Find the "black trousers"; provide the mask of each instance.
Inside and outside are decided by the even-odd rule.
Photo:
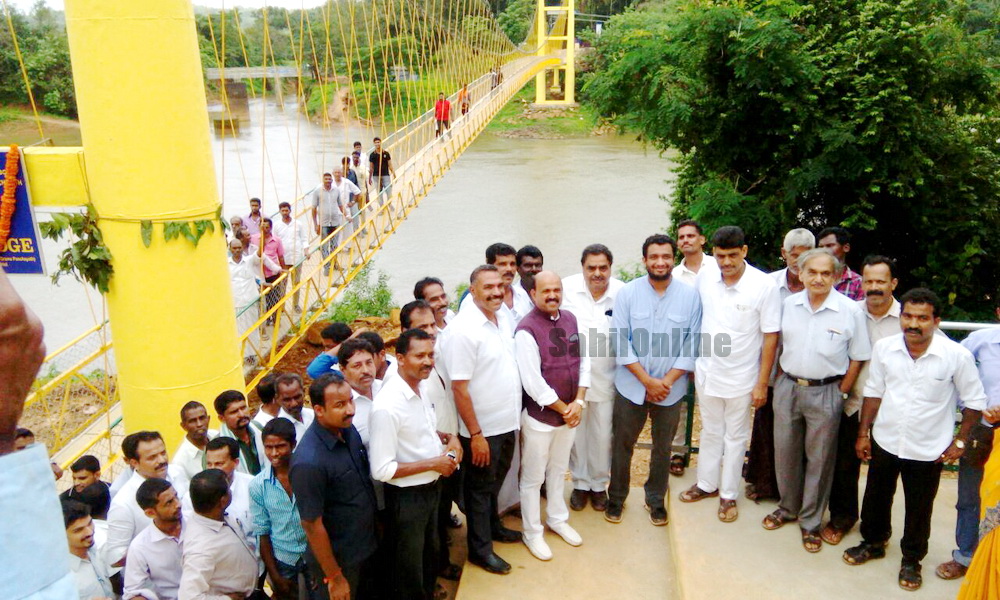
[[[859,426],[859,411],[850,417],[842,412],[837,441],[837,452],[829,504],[831,526],[841,531],[849,531],[856,523],[859,516],[859,502],[858,483],[861,461],[857,456],[855,448]]]
[[[464,469],[458,469],[449,477],[440,479],[441,483],[441,493],[438,508],[438,538],[439,542],[438,555],[438,573],[443,571],[451,565],[449,546],[449,534],[452,506],[458,499],[461,489],[461,480]]]
[[[661,406],[649,403],[636,405],[616,391],[615,395],[612,422],[612,454],[609,493],[609,502],[617,506],[623,505],[629,493],[631,468],[631,462],[635,445],[648,417],[651,421],[652,448],[649,475],[644,487],[646,503],[653,508],[665,508],[664,500],[668,488],[669,466],[672,442],[678,426],[682,400],[670,406]]]
[[[384,485],[386,508],[390,522],[389,538],[393,565],[394,598],[402,600],[432,600],[437,576],[438,546],[437,519],[441,485],[436,481],[428,484],[409,487],[399,487],[389,484]]]
[[[339,564],[343,574],[349,586],[352,600],[371,600],[379,598],[379,594],[375,592],[373,584],[375,565],[371,557],[360,563],[351,565]],[[313,579],[317,584],[315,596],[321,600],[329,600],[328,587],[323,581],[325,576],[322,570],[311,551],[307,549],[304,557]]]
[[[472,462],[471,439],[460,436],[463,452],[462,468],[465,472],[463,481],[467,522],[468,554],[472,557],[482,559],[493,554],[492,533],[499,530],[501,525],[498,509],[497,497],[512,460],[516,441],[516,432],[510,432],[486,438],[490,454],[490,461],[485,467],[475,467]]]
[[[759,408],[755,409],[745,479],[747,483],[753,485],[759,499],[779,499],[775,468],[774,443],[773,385],[767,389],[767,398],[765,404]]]
[[[891,511],[898,478],[902,479],[905,504],[904,529],[901,546],[904,561],[919,562],[927,555],[933,507],[944,463],[901,459],[880,447],[873,438],[872,451],[862,509],[860,531],[865,542],[881,545],[891,538]]]

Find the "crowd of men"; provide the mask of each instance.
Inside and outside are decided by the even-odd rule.
[[[581,251],[581,272],[563,277],[546,269],[539,248],[492,244],[469,278],[469,292],[453,313],[443,281],[430,276],[415,283],[414,300],[401,307],[400,332],[391,355],[380,335],[335,322],[323,330],[324,349],[308,367],[308,381],[296,373],[270,374],[255,386],[261,404],[253,415],[242,391],[224,391],[208,407],[194,399],[179,410],[184,439],[170,460],[160,432],[131,432],[121,445],[128,468],[111,486],[101,481],[100,463],[87,455],[72,465],[74,486],[61,497],[72,566],[81,598],[262,598],[265,579],[276,598],[437,598],[437,577],[457,578],[462,568],[448,558],[449,531],[466,517],[468,562],[494,574],[510,573],[495,544],[522,542],[536,559],[552,560],[551,540],[578,547],[584,540],[570,524],[570,513],[590,506],[612,524],[621,523],[630,491],[633,451],[648,420],[653,444],[642,498],[652,526],[667,525],[668,476],[684,466],[672,452],[690,387],[694,389],[702,421],[696,484],[678,494],[683,503],[718,497],[718,520],[735,522],[744,470],[748,499],[776,499],[779,507],[761,523],[768,531],[797,522],[806,552],[837,544],[859,520],[863,541],[842,554],[850,566],[886,556],[892,499],[902,477],[906,511],[898,584],[910,590],[921,587],[921,562],[927,554],[931,512],[944,462],[960,461],[957,549],[935,572],[945,580],[963,576],[977,544],[980,484],[1000,410],[1000,327],[974,332],[959,345],[938,330],[943,303],[930,289],[914,288],[895,298],[899,274],[891,257],[867,256],[858,274],[845,265],[851,237],[843,228],[789,231],[781,249],[786,268],[768,274],[748,263],[746,238],[739,226],[720,227],[707,239],[698,223],[684,220],[673,237],[654,233],[641,244],[645,275],[626,283],[612,276],[613,253],[599,243]],[[503,488],[513,486],[521,508],[521,531],[503,525]],[[866,488],[859,508],[859,468],[869,460]],[[267,221],[260,219],[260,233],[266,257]],[[572,473],[572,490],[565,501],[566,472]],[[211,408],[221,426],[209,430]]]

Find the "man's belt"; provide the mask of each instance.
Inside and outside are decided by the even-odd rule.
[[[800,386],[809,387],[821,386],[836,382],[842,379],[844,375],[837,375],[817,380],[798,377],[791,374],[785,373],[786,377]]]

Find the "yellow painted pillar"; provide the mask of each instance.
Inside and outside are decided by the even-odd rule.
[[[172,451],[183,435],[178,426],[180,406],[193,399],[202,402],[213,416],[212,399],[224,389],[243,389],[243,379],[223,233],[216,220],[214,234],[206,234],[197,246],[182,237],[164,242],[163,222],[214,219],[220,198],[217,190],[201,64],[191,0],[65,0],[66,20],[85,155],[90,198],[100,216],[99,226],[112,255],[115,272],[107,298],[126,431],[160,430]],[[147,249],[142,242],[140,220],[154,221],[152,244]]]
[[[563,0],[567,7],[566,24],[566,44],[565,67],[564,90],[564,102],[570,104],[575,103],[575,0]]]
[[[546,0],[537,0],[536,7],[537,55],[544,56],[548,53],[549,48],[548,37],[548,24],[546,6]],[[536,94],[535,103],[540,104],[546,102],[546,74],[549,69],[542,69],[536,76]]]

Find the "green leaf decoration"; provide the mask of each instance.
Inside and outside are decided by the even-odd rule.
[[[142,241],[145,247],[148,248],[150,247],[152,239],[153,227],[151,220],[142,220],[141,223],[141,233]]]

